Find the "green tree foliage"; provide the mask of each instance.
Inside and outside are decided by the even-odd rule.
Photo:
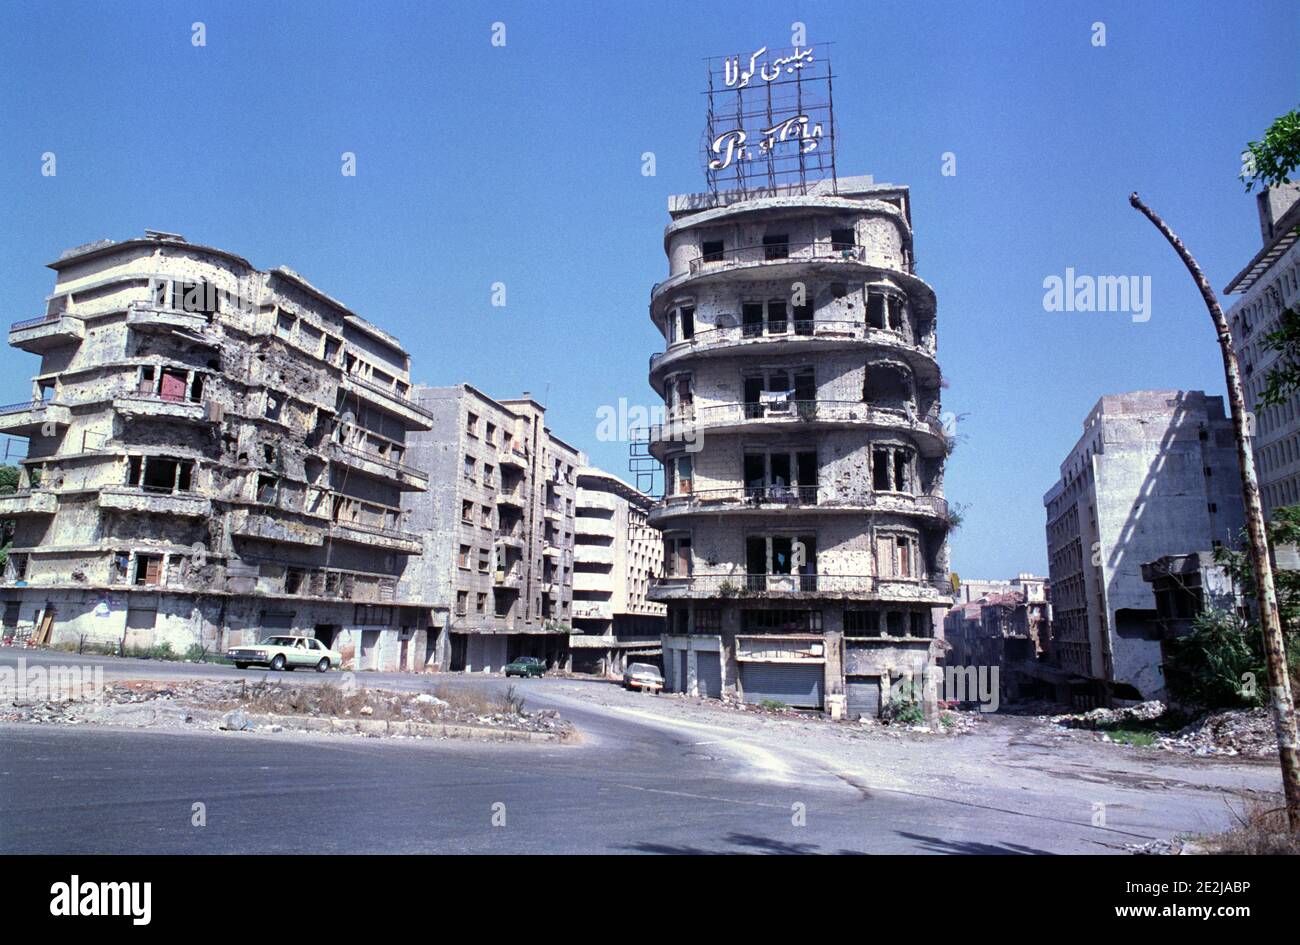
[[[1192,634],[1170,640],[1166,644],[1165,678],[1169,692],[1178,703],[1203,709],[1237,708],[1264,704],[1267,686],[1261,634],[1236,615],[1225,611],[1206,611],[1194,619]]]
[[[1300,163],[1300,111],[1293,110],[1276,119],[1267,130],[1262,141],[1249,142],[1243,156],[1246,165],[1241,175],[1248,193],[1257,185],[1267,187],[1290,182],[1290,175]]]

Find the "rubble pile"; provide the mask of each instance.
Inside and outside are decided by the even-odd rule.
[[[1083,713],[1050,716],[1046,720],[1056,725],[1068,728],[1097,729],[1137,722],[1150,722],[1164,715],[1167,707],[1157,699],[1128,707],[1115,709],[1099,708]]]
[[[429,723],[494,729],[502,731],[550,733],[566,736],[573,728],[553,710],[525,711],[520,705],[473,690],[452,691],[447,699],[428,693],[406,693],[327,685],[286,686],[269,682],[183,680],[178,682],[131,681],[106,684],[97,698],[80,700],[46,699],[0,703],[0,721],[73,724],[92,723],[143,726],[173,722],[229,731],[281,731],[295,717],[326,719]],[[284,724],[254,724],[254,716],[274,716]]]
[[[1201,756],[1215,755],[1266,758],[1275,757],[1278,751],[1271,711],[1265,708],[1222,711],[1205,716],[1174,734],[1159,740],[1160,747]]]

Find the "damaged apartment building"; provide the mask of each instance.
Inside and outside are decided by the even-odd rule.
[[[545,426],[545,408],[526,393],[520,398],[497,401],[467,384],[448,387],[415,387],[412,397],[430,425],[409,438],[410,460],[430,474],[429,489],[402,497],[409,527],[420,533],[421,556],[408,562],[401,581],[402,596],[435,603],[442,623],[428,638],[428,666],[444,669],[490,672],[521,656],[535,656],[553,667],[564,665],[572,622],[576,484],[577,470],[586,464],[585,455],[556,436]]]
[[[1038,671],[1038,661],[1046,656],[1049,648],[1051,623],[1050,582],[1045,578],[1022,573],[1010,581],[962,581],[958,593],[959,604],[944,616],[945,667],[997,667],[1002,701],[1010,701],[1036,693],[1055,695],[1055,691]]]
[[[1211,551],[1219,545],[1234,546],[1245,521],[1232,420],[1225,414],[1223,398],[1198,391],[1152,390],[1102,396],[1086,418],[1083,433],[1060,467],[1060,480],[1043,496],[1053,612],[1050,662],[1064,674],[1072,704],[1082,708],[1124,700],[1164,699],[1163,643],[1165,636],[1152,607],[1152,591],[1143,566],[1164,558]]]
[[[639,449],[663,463],[665,494],[649,521],[664,532],[665,574],[651,595],[668,608],[663,660],[670,690],[755,702],[772,701],[853,717],[877,715],[900,679],[920,683],[937,658],[936,625],[952,602],[947,546],[950,521],[942,484],[948,441],[941,420],[935,293],[915,272],[909,189],[855,176],[761,193],[719,192],[671,197],[664,241],[670,272],[651,292],[650,315],[666,344],[651,360],[650,383],[666,402],[666,419]]]
[[[659,531],[648,526],[648,514],[654,500],[619,478],[596,468],[583,468],[578,473],[576,532],[574,553],[573,632],[569,639],[571,669],[581,672],[620,675],[631,662],[661,663],[665,605],[649,600],[650,585],[662,575],[663,544]]]
[[[3,581],[5,634],[35,634],[41,642],[106,645],[138,651],[166,645],[179,654],[198,646],[215,653],[275,631],[315,636],[343,653],[346,664],[359,669],[415,668],[424,658],[431,608],[424,600],[399,598],[396,584],[406,557],[422,553],[421,542],[403,526],[402,497],[427,490],[428,477],[405,461],[407,434],[432,427],[432,416],[410,398],[408,356],[396,340],[286,268],[260,271],[238,255],[151,230],[143,238],[92,243],[66,252],[52,264],[56,283],[41,316],[10,326],[10,344],[41,357],[30,400],[0,409],[0,433],[29,438],[17,493],[0,498],[0,515],[17,523]]]

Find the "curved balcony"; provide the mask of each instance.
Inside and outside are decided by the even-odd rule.
[[[195,493],[177,492],[169,488],[141,487],[113,487],[101,488],[96,499],[101,510],[124,512],[135,512],[156,515],[169,515],[185,518],[204,518],[211,515],[211,502],[209,498]]]
[[[399,390],[394,386],[384,385],[353,373],[344,373],[339,385],[347,394],[356,396],[380,407],[400,417],[417,429],[426,430],[432,429],[433,423],[432,413],[412,400],[406,392]]]
[[[57,510],[58,501],[56,495],[51,490],[24,490],[0,496],[0,518],[18,517],[32,515],[53,515]]]
[[[651,385],[662,395],[664,375],[673,367],[698,358],[798,354],[843,349],[847,346],[869,350],[883,350],[898,354],[910,367],[919,385],[937,386],[942,378],[934,351],[926,345],[913,345],[905,336],[894,330],[869,327],[863,321],[815,320],[783,321],[781,330],[773,331],[771,325],[735,325],[695,331],[692,338],[673,343],[667,350],[650,355],[649,376]]]
[[[940,525],[949,521],[946,499],[938,496],[864,492],[830,484],[811,486],[741,486],[697,490],[687,493],[664,496],[649,513],[648,524],[661,527],[663,523],[680,517],[703,514],[768,515],[796,509],[800,514],[835,513],[882,513],[924,517]]]
[[[155,331],[169,333],[180,330],[194,336],[204,337],[212,325],[212,319],[204,313],[182,309],[174,309],[143,302],[132,302],[127,307],[127,323],[131,328],[141,331]],[[215,343],[215,338],[205,339]]]
[[[649,599],[659,602],[692,599],[830,599],[947,605],[952,603],[951,585],[947,579],[937,578],[902,579],[877,577],[873,575],[713,573],[661,578],[650,588]]]
[[[128,388],[121,393],[116,394],[112,401],[113,409],[120,414],[134,418],[162,418],[180,420],[197,423],[221,423],[220,417],[209,409],[206,401],[192,401],[183,397],[166,397],[159,394],[136,393]]]
[[[69,424],[71,416],[70,408],[63,404],[45,401],[27,401],[0,407],[0,432],[19,436],[48,435],[56,435],[59,429]]]
[[[923,456],[941,456],[946,452],[948,440],[938,417],[916,415],[906,409],[874,406],[859,401],[787,400],[778,402],[717,404],[695,407],[690,413],[671,418],[666,423],[650,425],[648,432],[650,453],[660,460],[674,444],[685,444],[698,452],[705,434],[801,433],[806,430],[832,429],[850,426],[883,431],[906,433],[913,437]]]
[[[662,298],[687,283],[709,283],[728,279],[738,273],[757,273],[759,278],[777,281],[810,273],[832,278],[865,279],[875,273],[886,273],[904,286],[914,305],[924,314],[933,314],[935,299],[933,289],[921,279],[904,270],[868,262],[865,246],[838,244],[828,241],[788,243],[775,246],[757,245],[738,247],[690,260],[686,269],[675,273],[651,288],[651,308]]]
[[[81,318],[64,312],[49,315],[12,323],[9,332],[9,341],[10,345],[32,353],[41,353],[60,346],[80,342],[84,337],[84,323]]]

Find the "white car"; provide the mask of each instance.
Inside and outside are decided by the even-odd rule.
[[[628,666],[623,675],[623,684],[625,688],[651,692],[657,694],[664,688],[665,681],[661,672],[653,665],[642,663],[633,663]]]
[[[303,636],[271,636],[253,646],[233,647],[225,654],[240,670],[252,665],[264,665],[275,671],[290,670],[300,667],[313,666],[320,672],[327,672],[330,668],[340,666],[343,658],[339,652],[328,648],[317,639]]]

